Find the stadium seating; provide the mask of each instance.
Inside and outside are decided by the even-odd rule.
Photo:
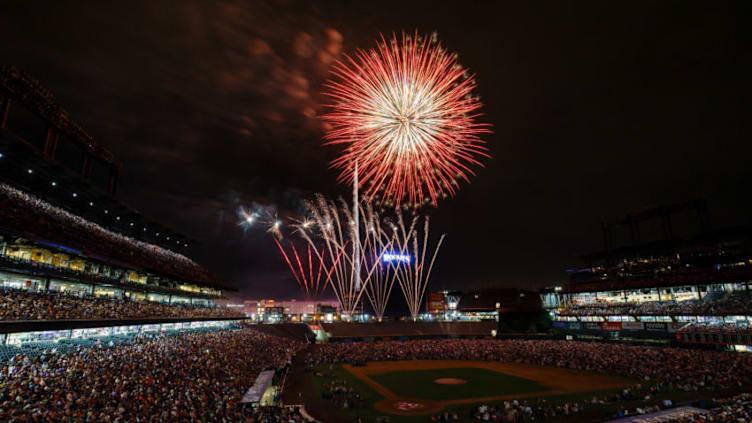
[[[622,315],[645,316],[693,316],[732,315],[752,315],[752,295],[747,291],[725,291],[707,293],[701,300],[670,301],[650,301],[638,303],[632,302],[618,302],[612,303],[600,302],[585,304],[577,304],[565,307],[557,313],[562,316],[601,316]]]
[[[0,349],[4,362],[0,369],[0,422],[36,421],[63,422],[93,421],[130,422],[142,421],[187,422],[201,421],[248,422],[303,422],[302,416],[295,409],[275,407],[239,407],[238,402],[261,370],[269,368],[284,372],[291,356],[306,345],[302,342],[266,335],[250,329],[189,332],[166,336],[139,336],[113,344],[85,345],[77,344],[71,348],[41,344],[14,349],[7,347]]]
[[[111,319],[170,317],[182,318],[207,317],[225,318],[229,317],[244,318],[243,314],[235,310],[224,307],[213,307],[160,303],[156,302],[131,300],[126,298],[104,297],[53,292],[30,292],[13,289],[0,289],[0,321],[41,320]]]

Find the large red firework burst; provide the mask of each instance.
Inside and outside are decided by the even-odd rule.
[[[340,144],[345,146],[342,155],[332,162],[332,167],[341,170],[339,181],[353,184],[354,162],[359,164],[359,185],[364,188],[366,198],[395,206],[406,204],[418,206],[455,194],[460,180],[469,181],[473,165],[480,165],[479,157],[488,157],[487,148],[478,135],[490,132],[490,125],[477,122],[482,104],[473,93],[475,86],[474,75],[457,63],[457,55],[449,52],[438,43],[435,34],[428,38],[403,33],[400,40],[395,34],[388,42],[383,35],[377,49],[358,50],[354,57],[348,56],[334,66],[333,77],[326,85],[326,94],[331,100],[327,106],[329,110],[323,117],[326,129],[326,144]]]

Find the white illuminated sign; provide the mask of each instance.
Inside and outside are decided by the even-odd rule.
[[[397,254],[391,253],[387,253],[383,254],[382,259],[385,262],[403,262],[409,264],[411,261],[411,257],[408,255]]]

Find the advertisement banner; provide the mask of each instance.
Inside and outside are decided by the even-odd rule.
[[[566,329],[568,326],[567,322],[559,321],[554,321],[553,323],[553,327],[557,328]]]
[[[572,330],[582,330],[583,328],[583,327],[582,323],[578,322],[570,322],[568,326],[569,329]]]
[[[603,322],[601,325],[602,330],[611,331],[620,331],[622,328],[622,322]]]
[[[584,323],[584,328],[590,330],[600,330],[601,328],[601,323],[595,322],[588,322]]]
[[[440,313],[445,311],[446,307],[446,303],[445,294],[441,293],[434,292],[429,294],[429,297],[426,306],[428,313]]]
[[[645,325],[645,329],[649,331],[664,332],[665,332],[667,328],[667,324],[666,323],[658,322],[646,322]]]
[[[622,322],[622,329],[625,330],[643,330],[645,327],[643,323],[641,322]]]

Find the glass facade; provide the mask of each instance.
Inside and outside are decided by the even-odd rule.
[[[20,238],[10,241],[6,237],[0,236],[0,261],[4,261],[7,267],[18,267],[18,272],[0,272],[0,287],[38,291],[48,290],[59,292],[68,292],[89,293],[102,296],[126,296],[141,299],[148,297],[151,301],[190,303],[190,297],[177,295],[170,298],[169,294],[150,294],[131,292],[126,288],[114,286],[118,284],[142,285],[147,292],[151,286],[156,291],[174,290],[176,294],[180,292],[200,296],[217,298],[222,296],[222,290],[169,280],[159,276],[129,269],[125,269],[94,261],[78,255],[59,251]],[[44,277],[25,275],[25,266],[37,274],[39,268],[71,274],[71,280],[48,279]],[[213,304],[213,298],[193,299],[203,304]],[[80,278],[83,282],[75,282]]]

